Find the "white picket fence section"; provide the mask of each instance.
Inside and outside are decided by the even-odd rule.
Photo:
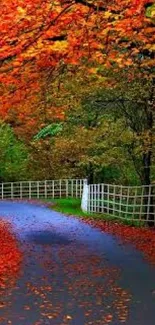
[[[133,221],[142,221],[147,222],[150,220],[155,221],[155,184],[147,186],[124,186],[108,184],[94,184],[88,185],[86,181],[84,181],[84,186],[83,193],[82,202],[81,206],[83,211],[94,213],[102,213],[112,215],[117,218],[124,219],[129,219]]]
[[[35,181],[29,181],[13,182],[9,182],[1,183],[0,186],[0,199],[30,199],[51,198],[72,197],[81,198],[82,196],[84,179],[61,179],[59,180],[55,180]]]

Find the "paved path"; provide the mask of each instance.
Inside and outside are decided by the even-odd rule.
[[[76,219],[64,216],[45,207],[27,203],[23,203],[0,201],[0,215],[11,221],[15,231],[20,241],[24,257],[21,273],[15,288],[6,292],[0,291],[0,315],[0,324],[25,325],[94,325],[119,325],[123,324],[130,325],[155,325],[155,268],[151,267],[143,259],[141,254],[128,245],[123,245],[115,238],[89,226]]]

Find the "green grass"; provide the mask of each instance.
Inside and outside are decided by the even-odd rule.
[[[82,212],[84,214],[81,209],[80,204],[81,206],[81,201],[80,199],[70,198],[59,198],[61,199],[56,199],[46,200],[49,202],[53,203],[52,208],[57,211],[65,214],[74,215],[78,215],[80,216]]]
[[[87,213],[82,211],[81,206],[81,199],[75,198],[62,198],[58,199],[50,199],[44,200],[49,203],[50,202],[52,203],[51,208],[54,210],[64,214],[69,215],[83,217],[89,217],[103,219],[107,219],[107,215],[92,213]],[[114,220],[114,217],[113,218]]]
[[[74,216],[81,217],[96,219],[101,220],[114,221],[118,223],[121,223],[129,225],[139,226],[143,226],[144,225],[137,221],[132,221],[128,218],[124,219],[120,219],[113,216],[113,215],[104,214],[98,213],[100,214],[94,213],[86,213],[81,210],[81,199],[73,198],[60,198],[56,199],[50,199],[44,200],[49,203],[51,202],[51,208],[56,211],[57,211],[66,215],[70,215]]]
[[[54,209],[56,211],[60,212],[64,214],[70,215],[81,216],[87,216],[88,214],[83,212],[81,209],[81,199],[73,198],[62,198],[58,199],[47,199],[46,202],[51,202],[52,204],[52,209]]]

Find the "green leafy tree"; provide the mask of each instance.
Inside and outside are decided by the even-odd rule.
[[[3,181],[13,181],[20,180],[27,177],[28,154],[28,152],[23,143],[16,139],[16,138],[10,126],[6,124],[1,122],[0,125],[0,180]]]

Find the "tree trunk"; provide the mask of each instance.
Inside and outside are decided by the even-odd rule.
[[[154,86],[152,89],[151,97],[149,101],[146,109],[147,117],[147,129],[146,131],[149,137],[149,140],[146,149],[144,145],[143,162],[143,176],[142,174],[143,179],[143,183],[144,185],[148,185],[145,189],[145,190],[144,194],[148,196],[144,198],[144,204],[148,205],[149,195],[149,187],[151,184],[151,167],[152,159],[153,139],[153,115],[154,97]],[[145,210],[146,216],[149,213],[148,220],[148,225],[152,227],[153,226],[155,226],[155,224],[154,203],[153,194],[151,189],[149,205],[149,211]],[[147,206],[146,205],[146,209],[147,209]]]
[[[143,161],[143,172],[142,172],[143,174],[142,175],[143,185],[150,185],[151,183],[151,169],[150,171],[151,162],[152,152],[149,150],[148,152],[143,154],[142,163]]]
[[[150,193],[149,188],[150,185],[151,187],[151,168],[150,170],[151,162],[152,153],[151,151],[147,151],[149,152],[143,154],[143,176],[142,174],[143,181],[143,185],[147,185],[149,186],[145,187],[144,194],[146,197],[144,197],[145,212],[146,218],[148,213],[149,213],[148,220],[148,225],[151,227],[155,225],[154,212],[153,201],[153,197],[152,188]],[[150,198],[149,205],[149,209],[148,211],[148,206],[149,194],[151,195]]]
[[[94,170],[93,165],[90,161],[88,168],[87,169],[87,174],[88,184],[93,184],[94,182]]]

